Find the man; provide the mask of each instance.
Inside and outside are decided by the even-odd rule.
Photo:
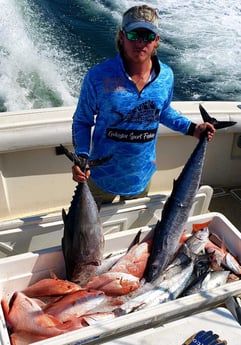
[[[194,124],[171,107],[174,83],[172,69],[158,60],[156,50],[159,45],[158,15],[156,10],[146,5],[132,7],[123,14],[122,26],[117,35],[117,47],[120,54],[95,66],[88,71],[84,79],[78,104],[73,119],[73,142],[76,154],[85,158],[96,159],[111,155],[111,159],[99,166],[83,172],[77,165],[72,168],[73,178],[76,182],[83,182],[88,178],[88,183],[95,200],[103,203],[112,202],[116,196],[120,195],[121,200],[146,196],[151,178],[156,169],[156,156],[155,147],[157,138],[158,128],[160,123],[176,131],[199,138],[204,131],[208,131],[208,140],[211,140],[215,130],[211,123]]]

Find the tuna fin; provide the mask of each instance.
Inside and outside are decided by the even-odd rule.
[[[67,216],[66,211],[63,209],[62,210],[62,218],[65,225],[67,218]]]
[[[139,230],[130,244],[127,250],[127,252],[136,244],[138,244],[140,242],[141,230]]]
[[[215,128],[216,129],[220,129],[232,126],[236,124],[238,122],[232,121],[219,121],[213,117],[211,117],[203,107],[200,103],[199,108],[200,112],[204,122],[208,122],[212,124]]]
[[[100,212],[102,204],[102,200],[98,200],[97,202],[96,200],[96,204],[97,206],[98,212]]]

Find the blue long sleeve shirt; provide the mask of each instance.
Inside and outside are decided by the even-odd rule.
[[[156,67],[156,77],[139,92],[136,86],[126,73],[121,56],[117,56],[107,60],[95,66],[88,71],[84,79],[78,103],[73,119],[73,142],[76,154],[88,154],[91,160],[111,155],[111,159],[102,165],[92,168],[91,177],[98,186],[108,192],[119,195],[132,195],[140,193],[145,189],[156,169],[156,152],[155,148],[158,129],[160,123],[175,131],[187,134],[190,126],[191,121],[180,114],[172,108],[170,104],[172,99],[174,80],[171,68],[154,58]]]

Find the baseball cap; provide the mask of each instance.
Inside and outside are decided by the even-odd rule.
[[[146,5],[142,5],[140,6],[136,6],[132,7],[123,14],[122,27],[126,32],[132,31],[138,29],[147,29],[157,34],[158,34],[158,15],[157,10]]]

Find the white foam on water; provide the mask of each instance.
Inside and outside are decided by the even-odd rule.
[[[212,89],[217,98],[234,93],[236,100],[239,100],[241,95],[241,81],[240,77],[241,71],[240,63],[241,59],[241,3],[234,0],[205,0],[198,2],[195,0],[186,0],[185,2],[178,0],[153,0],[148,2],[148,5],[158,9],[159,13],[159,26],[161,38],[161,43],[159,51],[161,57],[163,51],[170,54],[170,61],[174,70],[181,70],[181,73],[188,78],[195,78],[208,81],[208,87]],[[120,16],[127,9],[132,6],[142,4],[147,4],[145,1],[121,1],[115,0],[111,2],[120,12]],[[108,5],[109,1],[102,0],[102,3]]]
[[[46,107],[52,107],[54,102],[59,102],[59,105],[71,105],[75,104],[76,100],[71,94],[70,88],[67,84],[65,79],[68,74],[68,70],[59,65],[61,51],[57,51],[56,47],[47,42],[41,45],[41,40],[39,36],[39,46],[35,44],[31,38],[31,27],[25,25],[21,8],[17,6],[14,0],[8,0],[7,5],[5,0],[0,0],[0,30],[1,34],[0,43],[0,52],[1,56],[0,65],[0,79],[1,85],[0,98],[4,100],[4,104],[8,111],[13,111],[22,109],[26,109]]]
[[[193,77],[212,80],[209,86],[212,85],[217,96],[227,93],[233,90],[237,90],[237,100],[241,95],[240,67],[239,63],[241,56],[241,45],[239,41],[241,37],[241,4],[234,0],[204,1],[198,3],[194,0],[190,0],[183,3],[179,1],[158,1],[164,5],[160,7],[160,31],[164,38],[164,47],[171,42],[172,48],[177,50],[177,56],[180,58],[175,60],[185,75]]]
[[[6,110],[11,111],[35,108],[72,105],[76,104],[80,86],[84,75],[90,66],[96,63],[93,57],[96,50],[97,41],[100,49],[104,51],[102,55],[108,57],[110,50],[110,42],[98,42],[98,32],[110,29],[105,24],[105,18],[109,18],[112,22],[112,28],[120,26],[122,13],[130,7],[135,5],[147,3],[159,10],[159,26],[161,38],[159,53],[160,58],[171,65],[178,80],[188,88],[190,80],[198,86],[200,84],[207,88],[200,97],[199,91],[190,92],[190,101],[207,96],[204,92],[209,92],[217,100],[240,100],[241,94],[240,68],[241,54],[241,3],[234,0],[204,0],[200,2],[193,0],[152,0],[147,2],[131,0],[78,0],[80,5],[86,7],[90,20],[93,24],[90,30],[96,30],[96,39],[89,40],[89,46],[84,45],[80,40],[79,45],[80,57],[76,58],[75,53],[66,47],[60,47],[58,41],[62,37],[55,37],[56,33],[53,20],[46,21],[34,7],[34,3],[30,0],[0,0],[0,111]],[[79,25],[76,20],[73,25]]]

